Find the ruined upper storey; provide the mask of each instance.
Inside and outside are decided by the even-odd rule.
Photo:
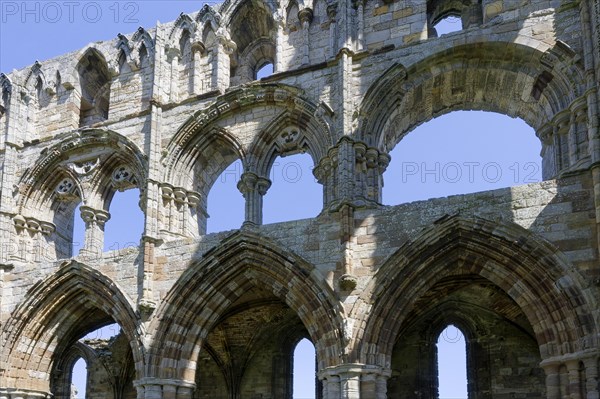
[[[448,0],[346,1],[237,1],[225,2],[214,7],[206,5],[196,14],[181,14],[177,20],[148,29],[141,27],[133,34],[119,35],[111,41],[93,43],[80,50],[2,76],[3,94],[2,109],[7,110],[8,91],[14,91],[25,105],[19,111],[26,122],[17,126],[16,143],[28,143],[51,137],[59,133],[100,124],[107,125],[148,111],[151,101],[172,106],[201,98],[213,98],[231,88],[256,80],[258,69],[272,63],[275,74],[270,80],[288,83],[305,90],[316,102],[323,101],[332,109],[336,108],[335,96],[327,93],[331,79],[313,85],[315,77],[310,71],[322,70],[324,75],[330,75],[343,50],[352,56],[352,68],[367,67],[375,60],[388,68],[392,57],[376,57],[412,45],[424,45],[425,54],[441,44],[445,48],[471,42],[487,42],[491,36],[503,36],[503,42],[526,45],[544,52],[560,41],[559,56],[577,58],[583,52],[581,32],[572,22],[579,17],[578,1]],[[465,32],[439,42],[434,25],[447,16],[460,17]],[[364,95],[377,76],[352,76],[351,70],[345,70],[356,87],[357,98]],[[549,82],[543,75],[538,85],[541,92]],[[411,63],[412,53],[408,59],[395,59],[406,66]],[[352,125],[346,125],[339,134],[347,134]],[[360,104],[356,99],[352,104],[355,112]]]
[[[162,240],[205,235],[208,193],[219,175],[235,160],[240,160],[244,169],[238,187],[245,197],[246,222],[262,224],[262,199],[271,185],[270,172],[276,157],[305,151],[313,158],[315,177],[323,187],[323,209],[335,210],[344,205],[376,207],[381,203],[383,173],[390,162],[389,151],[415,127],[435,117],[456,110],[485,110],[521,118],[533,127],[542,144],[543,175],[545,179],[586,170],[600,159],[600,145],[590,132],[598,130],[598,104],[594,74],[600,75],[598,52],[591,37],[599,33],[590,27],[599,19],[590,4],[573,1],[491,1],[463,0],[326,2],[317,0],[313,3],[238,0],[179,17],[176,21],[87,46],[79,51],[1,76],[2,95],[0,148],[9,173],[3,173],[1,210],[5,220],[0,228],[8,237],[31,229],[51,243],[53,259],[71,256],[73,211],[82,202],[82,217],[90,226],[89,241],[101,241],[103,223],[110,218],[109,207],[115,191],[138,187],[142,193],[140,205],[147,217],[144,235]],[[448,16],[461,17],[462,31],[437,37],[436,23]],[[266,64],[273,64],[275,74],[257,81],[257,71]]]
[[[76,343],[81,336],[113,321],[121,325],[122,337],[115,345],[129,348],[122,365],[114,384],[128,389],[128,397],[187,399],[195,397],[291,397],[291,373],[286,372],[296,340],[306,336],[314,343],[323,399],[373,399],[437,395],[435,342],[450,322],[463,329],[469,347],[469,397],[598,398],[599,323],[600,151],[600,1],[460,0],[282,3],[242,0],[182,16],[175,22],[89,46],[80,51],[0,77],[2,105],[0,116],[0,399],[67,397],[73,363],[78,356],[96,359],[92,349]],[[544,182],[513,188],[386,207],[381,206],[381,190],[390,150],[418,125],[455,110],[487,110],[523,119],[534,129],[542,145]],[[302,152],[312,156],[314,173],[323,191],[323,213],[312,219],[262,226],[262,209],[275,159]],[[104,227],[116,191],[138,188],[145,224],[138,249],[103,253]],[[239,231],[206,234],[208,194],[218,177],[236,160],[243,169],[237,186],[245,201],[245,220]],[[460,17],[463,30],[436,38],[436,23],[448,16]],[[85,222],[84,247],[73,260],[73,224],[78,216]],[[273,76],[256,81],[256,70],[269,62],[275,66]]]

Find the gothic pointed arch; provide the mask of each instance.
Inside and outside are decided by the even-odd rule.
[[[306,328],[317,349],[319,366],[323,368],[337,363],[343,354],[343,308],[333,292],[313,266],[294,254],[281,249],[277,244],[266,238],[243,230],[232,235],[204,254],[199,262],[193,262],[171,289],[156,312],[149,328],[154,337],[149,352],[148,375],[160,378],[176,378],[193,383],[198,354],[202,351],[205,339],[213,327],[230,309],[230,305],[253,287],[259,287],[270,292],[296,313]]]
[[[139,59],[136,59],[135,52],[135,44],[131,41],[124,35],[118,33],[118,41],[116,47],[116,58],[117,59],[113,60],[113,64],[118,65],[122,74],[125,63],[130,71],[137,71],[140,67]]]
[[[6,365],[0,372],[4,387],[12,387],[17,388],[27,386],[33,390],[49,392],[50,386],[49,378],[55,361],[68,351],[78,339],[96,328],[115,322],[119,323],[131,348],[138,375],[142,372],[144,363],[143,326],[134,308],[134,303],[114,281],[93,268],[75,261],[62,263],[58,271],[33,286],[18,307],[14,310],[2,329],[2,335],[5,339],[2,351],[2,364]]]
[[[4,115],[8,112],[8,108],[10,103],[10,99],[12,92],[12,83],[10,79],[6,75],[2,73],[0,76],[0,121],[4,119]]]
[[[586,282],[570,265],[564,256],[555,247],[532,232],[511,223],[494,222],[479,218],[467,218],[453,216],[440,219],[413,240],[404,245],[377,271],[351,312],[351,315],[368,314],[364,319],[365,328],[357,332],[357,340],[361,342],[357,352],[357,360],[361,362],[374,362],[383,366],[389,365],[393,345],[406,318],[426,292],[446,278],[483,278],[510,297],[525,315],[536,339],[542,359],[577,352],[596,345],[598,330],[594,320],[589,316],[597,304]],[[366,303],[373,303],[369,312],[364,312]]]
[[[316,116],[317,107],[313,105],[310,110],[299,108],[283,111],[266,126],[253,142],[249,150],[249,156],[256,168],[253,172],[260,176],[268,177],[273,163],[278,156],[283,156],[306,152],[311,156],[315,166],[327,155],[327,150],[332,144],[331,139],[333,133],[329,130],[329,126]]]
[[[137,31],[133,35],[131,39],[134,44],[137,54],[138,58],[140,58],[140,52],[142,47],[146,49],[148,57],[153,61],[154,57],[155,44],[154,40],[147,30],[140,26]]]
[[[261,0],[255,4],[251,4],[251,1],[247,0],[226,0],[221,6],[219,10],[222,17],[223,26],[230,26],[234,19],[238,17],[235,15],[239,12],[241,7],[248,6],[258,6],[262,8],[269,14],[274,15],[277,13],[278,7],[277,2],[273,0]]]
[[[236,49],[231,58],[232,71],[231,76],[231,84],[235,85],[255,80],[257,70],[262,66],[268,63],[276,64],[276,55],[277,47],[275,41],[275,37],[280,21],[278,14],[278,4],[270,0],[251,1],[247,0],[239,1],[225,2],[221,8],[222,26],[226,26],[232,41],[236,44]]]
[[[195,34],[197,26],[196,22],[188,15],[182,12],[178,17],[173,25],[172,29],[170,30],[168,38],[169,47],[179,48],[179,42],[183,34],[187,31],[191,38]]]
[[[162,162],[166,165],[165,180],[170,182],[177,178],[190,176],[189,172],[199,155],[199,149],[220,141],[242,161],[246,170],[251,157],[254,163],[264,162],[256,158],[266,156],[276,138],[271,131],[266,130],[262,137],[246,149],[234,135],[216,127],[219,120],[241,110],[265,106],[278,111],[279,115],[270,127],[279,129],[292,123],[306,128],[314,158],[318,159],[333,143],[332,133],[329,127],[326,111],[302,95],[300,91],[292,87],[279,84],[258,84],[235,90],[219,97],[208,107],[194,113],[179,129],[167,147],[169,156]]]
[[[34,94],[38,84],[41,83],[41,88],[42,90],[49,86],[41,63],[37,60],[32,66],[24,80],[24,85],[30,93]]]
[[[96,123],[107,120],[109,116],[111,82],[114,75],[118,74],[118,63],[114,63],[113,59],[109,59],[99,50],[93,46],[89,46],[78,59],[75,70],[81,96],[80,113],[80,126],[90,126]]]
[[[131,171],[129,184],[135,181],[139,186],[146,179],[146,159],[135,143],[118,133],[113,131],[100,129],[85,129],[72,134],[59,143],[42,151],[40,158],[24,174],[19,183],[19,193],[17,201],[19,211],[25,211],[29,208],[40,210],[43,201],[39,198],[46,198],[49,190],[55,188],[47,183],[61,170],[70,178],[75,178],[75,188],[81,189],[81,199],[87,199],[91,197],[93,192],[101,192],[107,187],[100,182],[106,182],[107,176],[113,176],[114,169],[122,164],[127,166]],[[92,183],[84,193],[76,176],[88,175],[95,171],[98,178],[90,179]],[[115,184],[112,191],[118,189]]]
[[[51,390],[54,396],[58,398],[67,398],[71,397],[72,389],[72,371],[75,364],[79,359],[83,359],[87,366],[98,358],[97,353],[89,346],[79,341],[78,341],[65,351],[66,352],[54,363],[51,378]]]
[[[94,129],[85,129],[72,134],[60,142],[44,150],[32,166],[26,170],[19,182],[16,200],[18,215],[13,219],[17,230],[28,229],[40,229],[46,237],[50,259],[71,257],[74,212],[76,206],[81,202],[94,209],[107,212],[115,192],[135,187],[142,188],[146,177],[146,159],[137,146],[127,138],[113,131]]]
[[[205,4],[201,10],[198,13],[196,17],[196,23],[200,24],[204,27],[211,24],[211,28],[216,32],[220,26],[221,20],[221,14],[215,10],[215,8],[209,4]]]

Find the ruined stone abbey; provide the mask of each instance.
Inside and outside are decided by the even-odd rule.
[[[451,323],[465,333],[469,399],[502,398],[599,399],[600,339],[600,2],[593,0],[228,0],[165,24],[88,45],[79,51],[0,75],[0,399],[69,398],[73,363],[83,357],[88,365],[88,398],[193,399],[292,399],[291,361],[295,344],[305,337],[315,345],[318,399],[438,398],[436,337]],[[381,206],[382,176],[391,160],[389,153],[414,127],[454,110],[485,110],[520,118],[533,128],[542,145],[543,183],[391,206]],[[309,153],[323,194],[323,210],[316,218],[268,225],[262,223],[263,197],[271,187],[270,171],[276,157]],[[236,231],[206,234],[207,196],[217,177],[236,159],[244,166],[238,186],[245,200],[245,222]],[[115,192],[138,187],[145,224],[138,248],[103,253],[104,228]],[[117,322],[122,330],[117,338],[96,347],[79,341],[87,332]],[[448,16],[461,17],[462,31],[438,37],[434,25]],[[72,250],[74,217],[85,220],[85,246],[77,255]],[[273,75],[257,80],[256,70],[272,62]]]

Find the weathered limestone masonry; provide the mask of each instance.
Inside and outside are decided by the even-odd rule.
[[[436,336],[451,322],[467,335],[469,398],[599,398],[600,298],[599,234],[600,230],[600,2],[593,0],[416,0],[298,1],[228,0],[221,5],[178,17],[177,21],[94,44],[76,52],[0,76],[0,188],[0,324],[1,330],[0,399],[67,398],[70,394],[70,373],[76,358],[83,357],[89,365],[89,398],[291,398],[291,361],[294,345],[303,337],[313,341],[318,355],[319,399],[437,398]],[[542,145],[544,183],[388,207],[381,206],[382,175],[390,161],[389,152],[412,128],[446,112],[471,109],[493,111],[521,118],[535,129]],[[262,199],[270,186],[269,173],[276,156],[307,152],[315,162],[314,174],[323,187],[323,213],[313,219],[262,226]],[[245,169],[238,186],[246,201],[246,221],[238,231],[206,235],[207,195],[217,176],[238,158]],[[147,217],[139,249],[102,253],[104,229],[113,193],[135,187],[141,190],[140,206]],[[120,336],[111,341],[77,342],[86,333],[115,321],[123,328]],[[447,15],[460,15],[464,30],[438,38],[433,26]],[[86,224],[85,249],[72,258],[73,217],[82,217]],[[256,82],[256,69],[273,62],[276,74]]]

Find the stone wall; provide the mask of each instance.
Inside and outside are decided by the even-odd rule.
[[[599,297],[598,232],[600,195],[598,83],[600,79],[597,6],[590,0],[572,1],[325,1],[280,3],[230,0],[165,24],[124,35],[0,77],[0,190],[0,324],[2,331],[0,398],[67,397],[73,362],[82,356],[89,366],[88,398],[292,398],[292,353],[298,341],[308,337],[316,347],[320,398],[438,397],[435,341],[445,327],[454,323],[466,336],[470,398],[598,398]],[[381,191],[391,149],[416,126],[451,111],[472,109],[497,112],[523,119],[534,129],[542,144],[543,183],[390,206],[381,205]],[[276,157],[307,152],[315,162],[314,176],[323,187],[323,210],[317,218],[262,225],[263,197],[271,186],[270,171]],[[216,178],[237,159],[244,167],[238,186],[245,199],[245,222],[237,230],[206,235],[207,198]],[[114,192],[140,188],[140,206],[146,217],[139,247],[103,253],[104,230]],[[86,333],[113,322],[120,324],[122,333],[113,341],[81,342]],[[77,257],[72,255],[73,219],[81,216],[86,224],[84,248]],[[448,15],[460,17],[463,30],[438,37],[435,24]],[[271,62],[276,73],[257,82],[256,70]]]

